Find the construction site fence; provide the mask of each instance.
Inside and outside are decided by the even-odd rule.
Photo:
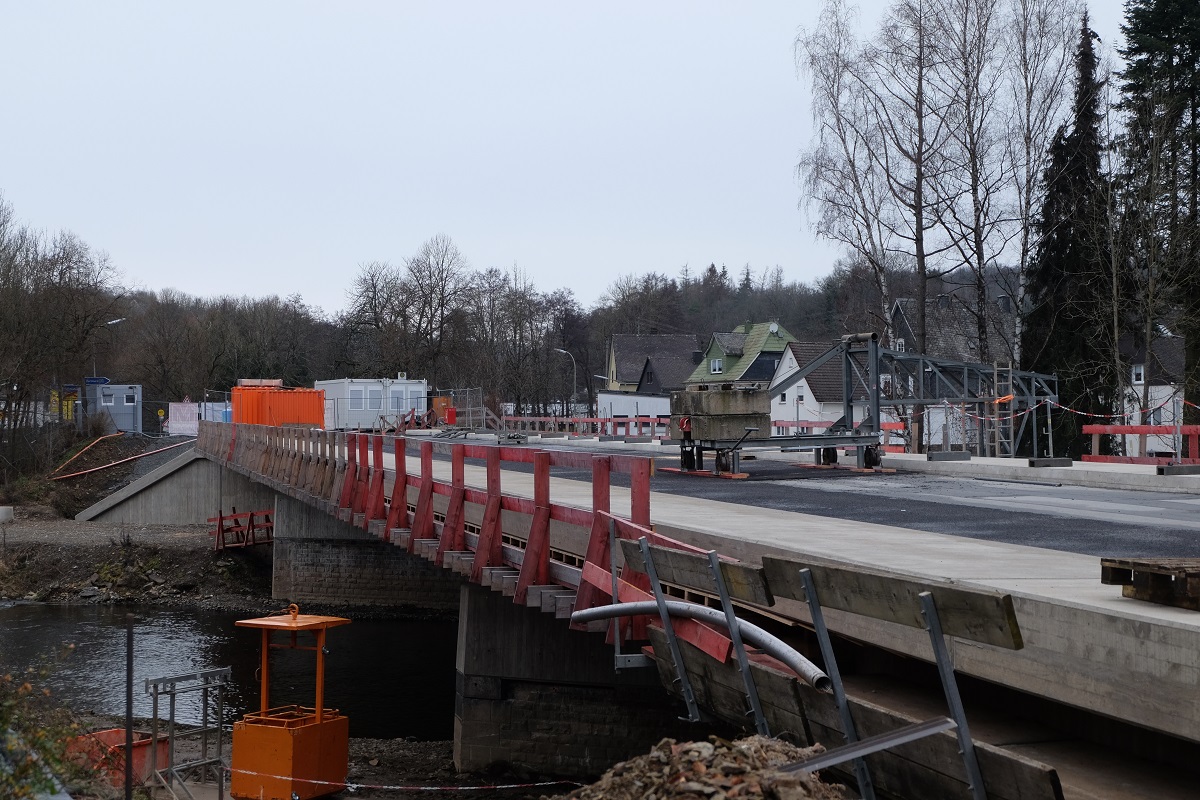
[[[670,439],[670,418],[661,416],[615,417],[573,417],[503,416],[504,430],[528,433],[556,433],[579,436],[649,437],[655,439]]]
[[[1084,462],[1159,465],[1178,464],[1200,464],[1200,425],[1127,425],[1090,424],[1082,426],[1082,433],[1091,436],[1091,454],[1083,454],[1081,458]],[[1172,446],[1175,450],[1174,455],[1147,456],[1099,455],[1101,437],[1106,435],[1159,437],[1160,441],[1174,441],[1178,437],[1178,442]],[[1189,457],[1183,457],[1179,448],[1185,444]]]

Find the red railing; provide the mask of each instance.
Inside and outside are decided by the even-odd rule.
[[[1090,424],[1082,426],[1082,432],[1092,437],[1092,454],[1085,454],[1080,458],[1086,462],[1160,465],[1173,464],[1200,464],[1200,425],[1133,425]],[[1175,457],[1093,455],[1100,450],[1100,436],[1105,435],[1137,435],[1174,437],[1179,432],[1186,441],[1186,448],[1191,457],[1183,458],[1181,453],[1176,453]]]

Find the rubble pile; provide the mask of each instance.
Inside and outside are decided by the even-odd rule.
[[[711,736],[709,741],[679,743],[665,738],[646,755],[617,764],[593,784],[573,791],[567,796],[573,800],[723,800],[727,798],[766,798],[772,800],[832,799],[845,797],[841,787],[822,783],[813,775],[780,772],[775,768],[805,759],[824,750],[819,747],[805,749],[765,736],[754,736],[731,742]]]

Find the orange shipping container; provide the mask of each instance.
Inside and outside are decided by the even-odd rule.
[[[322,428],[324,424],[324,391],[312,389],[282,389],[271,387],[239,386],[232,389],[232,419],[234,423],[280,426],[289,425]]]

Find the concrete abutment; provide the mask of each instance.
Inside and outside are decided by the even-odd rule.
[[[507,762],[538,773],[568,776],[597,775],[617,762],[644,753],[664,737],[702,739],[714,730],[708,723],[693,724],[679,719],[684,707],[664,693],[654,668],[614,671],[612,647],[605,644],[604,635],[572,631],[555,617],[511,603],[511,599],[470,583],[461,586],[454,728],[454,760],[459,771],[476,771],[498,762]]]

